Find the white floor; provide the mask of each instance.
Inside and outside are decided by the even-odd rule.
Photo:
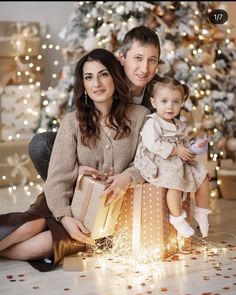
[[[118,262],[116,258],[103,257],[95,259],[87,258],[88,269],[84,271],[64,271],[62,265],[52,272],[42,273],[35,270],[27,263],[0,259],[0,294],[33,294],[42,295],[64,294],[89,295],[118,295],[165,294],[176,295],[227,294],[236,295],[236,201],[221,199],[211,199],[211,206],[213,213],[210,217],[211,227],[210,234],[205,242],[197,237],[192,238],[197,243],[192,247],[192,251],[177,254],[164,262],[154,262],[147,264],[139,263],[137,259],[131,257]],[[11,192],[6,188],[0,188],[0,213],[25,210],[35,199],[42,187],[29,186],[27,190],[19,186]]]

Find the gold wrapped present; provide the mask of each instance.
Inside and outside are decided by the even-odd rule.
[[[0,56],[3,57],[27,56],[35,56],[39,54],[40,48],[40,24],[37,22],[25,22],[27,21],[22,22],[18,21],[19,22],[11,21],[0,21]]]
[[[0,55],[0,86],[3,87],[7,85],[15,85],[30,84],[29,80],[33,78],[33,82],[41,82],[42,84],[44,77],[44,70],[45,64],[44,60],[40,59],[36,57],[30,57],[30,59],[26,61],[23,57],[16,57],[18,58],[10,57],[1,57]],[[28,65],[33,64],[34,66],[33,68]]]
[[[106,186],[104,182],[97,180],[90,176],[82,175],[84,176],[79,176],[76,186],[73,198],[71,205],[71,211],[73,216],[77,219],[81,221],[84,225],[90,232],[93,239],[96,239],[108,236],[113,235],[118,217],[121,209],[123,199],[118,200],[109,206],[105,206],[107,196],[104,195],[104,191]]]
[[[190,240],[177,237],[177,233],[174,227],[169,222],[169,211],[166,202],[166,189],[159,188],[149,183],[145,183],[138,187],[133,189],[128,189],[124,198],[122,210],[116,227],[116,234],[122,245],[122,239],[125,240],[126,247],[130,248],[130,251],[137,254],[140,250],[147,249],[151,252],[153,252],[158,259],[162,260],[178,252],[179,250],[190,246]],[[183,208],[186,210],[188,222],[190,218],[190,198],[189,194],[183,204]]]
[[[1,107],[0,114],[0,121],[1,125],[0,130],[0,140],[6,140],[19,138],[22,140],[30,140],[35,133],[35,131],[39,124],[40,117],[41,97],[40,92],[40,88],[36,86],[30,85],[22,85],[20,86],[10,85],[5,87],[0,95],[0,103]]]
[[[221,194],[224,199],[236,200],[236,170],[222,169],[218,171],[218,178],[220,181],[219,187],[220,189]]]
[[[6,142],[0,143],[0,186],[16,185],[21,183],[25,183],[31,181],[38,181],[38,174],[35,169],[32,163],[28,153],[28,141],[13,141],[11,142]]]

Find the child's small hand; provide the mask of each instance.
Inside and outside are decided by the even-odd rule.
[[[176,146],[177,156],[179,156],[182,160],[186,161],[193,160],[195,158],[195,154],[188,148],[183,146],[178,146],[177,148]]]

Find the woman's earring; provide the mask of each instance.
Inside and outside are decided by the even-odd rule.
[[[87,93],[86,91],[84,92],[85,104],[87,105],[88,104],[88,100]]]

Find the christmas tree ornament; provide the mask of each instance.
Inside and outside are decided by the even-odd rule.
[[[53,118],[59,116],[60,114],[60,108],[57,102],[55,101],[51,102],[50,102],[46,108],[45,111],[48,116]]]
[[[206,129],[210,129],[214,127],[215,125],[215,121],[213,117],[209,117],[208,119],[205,118],[202,123],[203,127]]]
[[[87,37],[86,38],[83,43],[83,47],[86,52],[88,52],[98,47],[98,42],[97,38],[92,34],[94,33],[89,33]]]
[[[174,13],[175,12],[169,11],[171,10],[166,10],[163,16],[162,17],[163,21],[170,27],[173,25],[176,19],[176,17]]]
[[[226,148],[230,151],[236,151],[236,138],[234,137],[230,138],[229,138],[226,143]]]
[[[218,149],[222,149],[225,148],[227,140],[225,137],[223,137],[217,142],[216,146]]]

